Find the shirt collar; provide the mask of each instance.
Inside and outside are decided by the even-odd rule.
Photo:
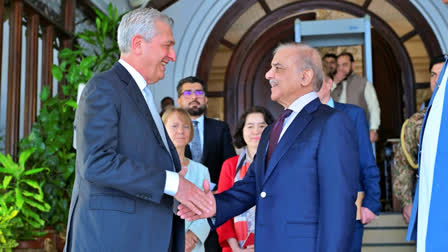
[[[312,91],[312,92],[306,94],[300,97],[293,102],[288,108],[297,113],[298,113],[309,103],[318,97],[316,92]]]
[[[332,108],[336,107],[335,106],[334,100],[330,97],[330,98],[326,105],[330,106]]]
[[[201,116],[193,120],[193,121],[197,121],[198,123],[198,125],[203,125],[204,123],[204,114],[201,115]]]
[[[118,61],[129,73],[135,81],[140,89],[143,93],[143,89],[147,86],[147,84],[142,75],[133,67],[125,61],[123,59],[119,59],[119,61]]]

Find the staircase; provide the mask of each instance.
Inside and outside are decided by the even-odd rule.
[[[415,242],[406,242],[407,225],[402,218],[401,213],[391,213],[383,213],[365,227],[364,231],[362,252],[416,252]]]

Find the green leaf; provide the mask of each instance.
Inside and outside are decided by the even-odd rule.
[[[58,56],[61,58],[67,58],[72,56],[73,55],[73,51],[72,50],[68,48],[65,48],[59,52]]]
[[[19,188],[16,188],[15,191],[16,197],[16,201],[15,203],[18,208],[21,209],[24,203],[24,198],[22,196],[21,192]]]
[[[15,166],[17,166],[17,164],[13,161],[11,156],[9,155],[6,156],[1,153],[0,154],[0,163],[3,165],[6,170],[10,170],[13,171]]]
[[[5,176],[3,180],[3,188],[6,189],[7,189],[8,186],[12,178],[12,176]]]
[[[24,172],[24,175],[30,175],[34,174],[39,173],[44,170],[50,171],[49,170],[49,169],[45,167],[43,168],[36,168],[28,170]]]
[[[39,191],[40,194],[42,190],[38,182],[32,180],[26,179],[24,179],[21,181],[36,189]]]
[[[48,212],[50,210],[50,206],[46,203],[41,204],[41,203],[34,201],[30,199],[24,198],[25,203],[40,210],[44,212]]]
[[[86,42],[90,44],[95,44],[95,41],[91,38],[93,37],[86,36],[88,35],[80,34],[79,37],[80,38]]]
[[[77,104],[76,101],[72,100],[67,100],[69,101],[66,101],[65,105],[66,103],[66,105],[76,109],[77,108]]]
[[[61,69],[59,69],[61,68],[55,65],[53,65],[51,71],[52,71],[52,75],[59,81],[61,81],[63,77],[63,73]]]
[[[16,174],[16,169],[15,169],[0,167],[0,173],[2,173],[11,174],[15,176]]]
[[[19,164],[21,167],[25,167],[25,164],[29,157],[34,153],[35,149],[34,148],[30,148],[32,149],[28,149],[23,151],[22,152],[19,157]]]
[[[50,95],[50,91],[48,86],[44,86],[41,91],[41,100],[42,102],[47,100],[48,99]]]
[[[96,18],[96,26],[97,30],[99,30],[100,32],[101,28],[101,19],[100,18]]]
[[[43,201],[43,194],[38,194],[30,192],[25,190],[24,192],[23,190],[23,195],[27,197],[31,197],[41,202]]]
[[[103,25],[102,30],[103,35],[107,35],[108,24],[106,21]]]

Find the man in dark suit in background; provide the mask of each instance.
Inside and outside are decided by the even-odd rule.
[[[193,122],[194,128],[194,135],[193,139],[187,147],[185,153],[186,157],[190,158],[205,165],[209,169],[211,180],[214,184],[218,183],[222,165],[225,160],[236,155],[228,125],[224,122],[205,117],[207,105],[207,97],[204,82],[200,79],[196,77],[190,76],[179,81],[177,88],[178,97],[177,104],[188,112]],[[221,251],[216,231],[211,231],[205,244],[206,252]]]
[[[321,104],[316,93],[322,84],[322,68],[319,53],[313,48],[302,44],[291,43],[282,45],[277,48],[269,70],[266,75],[271,87],[271,99],[286,108],[278,120],[264,130],[258,148],[256,157],[243,180],[239,181],[230,189],[215,196],[205,188],[211,200],[216,198],[216,213],[212,227],[216,227],[233,217],[256,205],[255,236],[255,247],[257,252],[288,251],[349,251],[353,237],[356,209],[355,203],[359,180],[359,160],[354,125],[344,113]],[[184,205],[180,205],[178,214],[183,218],[192,219],[210,217],[215,213],[197,216]]]
[[[362,238],[364,229],[364,225],[370,223],[380,213],[381,203],[379,202],[380,194],[379,182],[380,178],[379,173],[373,153],[369,137],[369,129],[366,117],[362,108],[355,105],[335,102],[331,97],[331,89],[333,82],[331,78],[328,74],[332,71],[324,64],[323,66],[324,72],[323,84],[318,94],[321,102],[335,109],[346,113],[354,124],[356,129],[360,166],[360,182],[357,201],[357,212],[354,237],[352,245],[351,252],[360,252],[362,245]]]
[[[70,208],[65,251],[184,251],[184,222],[172,213],[175,199],[194,208],[199,212],[210,211],[212,201],[206,200],[204,192],[177,174],[180,170],[180,162],[175,148],[167,135],[155,106],[149,86],[164,78],[165,65],[175,60],[174,41],[171,28],[173,22],[171,18],[154,9],[142,8],[130,12],[123,17],[118,30],[118,43],[121,53],[120,60],[109,70],[93,77],[87,84],[80,99],[75,121],[77,140],[76,175]]]

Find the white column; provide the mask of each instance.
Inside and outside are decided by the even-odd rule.
[[[448,14],[447,16],[448,10],[448,4],[442,3],[442,0],[411,0],[411,2],[420,12],[425,18],[431,27],[437,39],[443,53],[448,53]]]

